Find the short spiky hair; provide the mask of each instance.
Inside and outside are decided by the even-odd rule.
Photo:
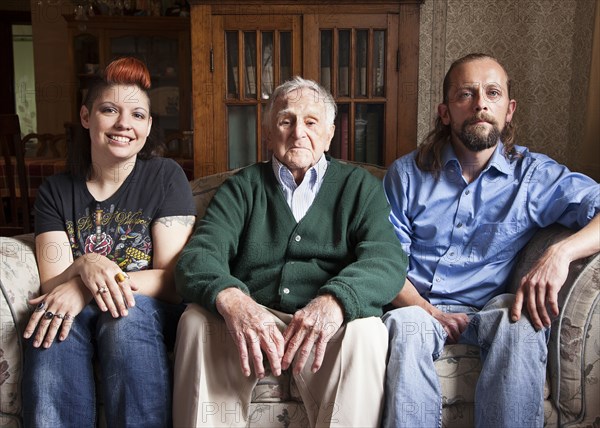
[[[148,90],[151,86],[150,74],[145,64],[139,59],[132,57],[123,57],[110,62],[102,73],[90,82],[87,94],[82,104],[91,112],[94,103],[100,95],[107,89],[117,85],[128,85],[135,86],[149,98]],[[76,176],[89,178],[92,172],[91,143],[89,132],[79,124],[73,130],[72,141],[69,147],[67,159],[67,171]],[[164,151],[164,144],[157,136],[157,127],[153,127],[150,135],[138,155],[142,160],[162,155]]]

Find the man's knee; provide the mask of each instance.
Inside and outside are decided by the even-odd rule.
[[[395,342],[407,345],[411,343],[423,344],[429,342],[436,342],[431,339],[446,338],[442,326],[428,313],[420,307],[416,306],[411,306],[396,309],[385,314],[383,318],[385,324],[389,331],[390,339]]]
[[[522,315],[518,321],[512,321],[511,316],[511,310],[515,297],[513,294],[502,294],[491,299],[488,303],[475,317],[475,322],[479,324],[479,336],[484,343],[485,348],[485,342],[493,341],[515,351],[522,347],[532,352],[538,349],[543,353],[545,352],[548,333],[545,329],[537,331],[531,322],[526,309],[522,310]]]
[[[189,304],[179,320],[177,331],[178,340],[186,342],[188,344],[198,342],[205,344],[211,341],[218,340],[228,340],[228,334],[225,322],[215,316],[207,310],[196,304]]]
[[[386,328],[379,317],[369,317],[354,320],[345,325],[345,331],[343,336],[341,336],[346,343],[352,343],[353,348],[357,348],[363,350],[368,350],[367,353],[372,355],[377,359],[376,355],[386,355],[389,341],[388,337],[388,333]],[[332,339],[336,340],[337,336]]]

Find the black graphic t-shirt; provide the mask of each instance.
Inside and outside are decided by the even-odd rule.
[[[115,194],[103,201],[96,201],[87,188],[85,181],[65,173],[53,176],[46,180],[39,189],[35,204],[35,235],[51,231],[66,231],[74,258],[93,252],[103,255],[112,260],[124,271],[137,271],[151,268],[153,251],[151,229],[154,221],[162,217],[195,215],[196,211],[190,186],[181,167],[174,160],[163,158],[156,158],[148,160],[137,159],[132,166],[133,170]]]

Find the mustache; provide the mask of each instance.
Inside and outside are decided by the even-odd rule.
[[[492,116],[485,113],[481,113],[474,115],[472,118],[467,120],[466,123],[468,125],[474,124],[478,122],[483,121],[487,122],[493,125],[497,125],[497,122]]]

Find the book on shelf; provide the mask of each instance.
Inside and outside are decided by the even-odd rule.
[[[367,124],[367,120],[362,117],[357,116],[355,120],[355,131],[354,154],[354,160],[358,162],[366,162],[366,151],[367,137],[366,132]]]
[[[349,90],[350,87],[349,82],[349,66],[339,66],[338,83],[338,94],[344,96],[350,95]]]
[[[375,164],[379,164],[380,160],[381,145],[380,142],[380,121],[378,112],[371,111],[367,115],[366,140],[366,151],[365,155],[367,163]]]
[[[246,95],[250,95],[255,96],[256,94],[256,69],[253,65],[250,65],[246,66],[246,77],[245,75],[246,85],[245,90]]]
[[[340,115],[340,157],[342,159],[348,159],[349,154],[348,152],[349,144],[349,140],[348,135],[349,131],[348,113],[343,111]]]

